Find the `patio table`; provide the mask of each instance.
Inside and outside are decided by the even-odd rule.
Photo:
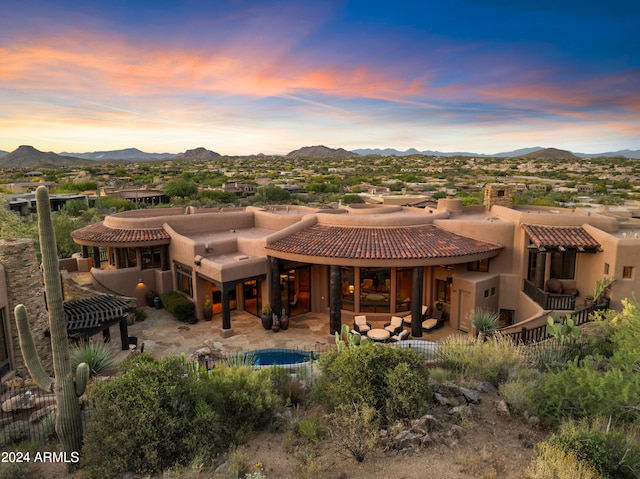
[[[389,339],[390,337],[390,332],[384,329],[377,329],[376,328],[369,330],[367,333],[367,337],[375,341],[383,342]]]

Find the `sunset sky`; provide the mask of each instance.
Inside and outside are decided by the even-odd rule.
[[[4,5],[0,17],[0,150],[11,151],[24,144],[45,151],[87,152],[135,147],[148,152],[179,152],[202,146],[226,155],[281,154],[301,147],[321,144],[336,148],[388,148],[492,153],[534,146],[553,147],[588,153],[640,148],[640,2],[633,0],[537,0],[355,1],[145,0],[77,1],[23,0]]]

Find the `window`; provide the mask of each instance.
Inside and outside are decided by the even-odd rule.
[[[623,268],[623,278],[626,279],[632,279],[633,277],[633,272],[634,268],[630,266],[626,266],[624,267]]]
[[[6,312],[6,308],[0,308],[0,377],[8,373],[12,369],[9,354],[9,346],[7,334],[7,326],[5,321],[7,317]]]
[[[396,312],[407,311],[411,310],[411,299],[413,279],[413,268],[398,268],[396,271]]]
[[[342,309],[350,311],[354,311],[354,294],[355,290],[354,283],[354,267],[341,267],[341,293],[340,295],[342,303]]]
[[[610,267],[608,263],[604,263],[604,274],[607,275],[609,274],[609,269]]]
[[[157,269],[161,268],[161,246],[154,246],[152,247],[146,247],[142,248],[142,262],[141,269]]]
[[[360,312],[371,312],[386,313],[390,312],[391,271],[391,268],[379,267],[381,268],[360,268]]]
[[[447,278],[447,280],[436,279],[435,283],[436,287],[436,301],[444,303],[450,303],[451,297],[451,278]]]
[[[136,253],[136,248],[116,248],[117,265],[118,269],[128,268],[137,266]]]
[[[176,274],[176,278],[177,290],[182,292],[186,294],[190,297],[193,297],[192,272],[191,268],[190,268],[177,264],[175,266]]]
[[[505,191],[503,190],[497,190],[497,197],[504,197],[505,195]]]
[[[482,259],[484,260],[475,261],[468,263],[468,271],[484,272],[488,272],[489,270],[489,259]]]
[[[575,273],[576,251],[567,251],[562,253],[557,252],[555,253],[551,253],[551,265],[550,278],[557,279],[574,279]]]

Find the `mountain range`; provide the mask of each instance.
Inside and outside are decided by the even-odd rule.
[[[470,152],[445,152],[429,150],[424,150],[420,151],[414,148],[403,151],[388,148],[384,149],[354,149],[353,152],[363,156],[370,155],[376,155],[387,156],[391,155],[400,156],[420,155],[439,156],[445,157],[452,156],[485,157],[511,158],[516,157],[523,157],[539,151],[549,150],[557,150],[552,148],[546,148],[538,146],[491,154],[482,154]],[[626,149],[617,151],[592,154],[579,153],[575,152],[566,152],[572,155],[568,158],[574,157],[583,158],[614,157],[625,157],[631,159],[640,159],[640,150],[634,150]],[[554,156],[558,158],[567,158],[564,156],[560,157]]]
[[[200,147],[179,154],[163,153],[147,153],[135,148],[129,148],[120,150],[79,153],[70,153],[64,152],[60,154],[40,151],[31,146],[23,145],[12,152],[0,151],[0,168],[19,168],[73,166],[81,166],[103,161],[156,161],[167,160],[178,161],[211,160],[221,157],[219,153]],[[357,149],[350,151],[340,148],[331,148],[321,145],[304,147],[290,152],[285,157],[296,157],[319,158],[326,157],[343,158],[361,155],[401,156],[420,155],[439,156],[443,157],[454,156],[483,157],[511,158],[515,157],[526,158],[571,159],[605,157],[625,157],[631,159],[640,159],[640,150],[623,150],[594,154],[574,153],[553,148],[533,147],[492,154],[481,154],[469,152],[444,152],[429,150],[420,151],[413,148],[403,151],[392,149]]]

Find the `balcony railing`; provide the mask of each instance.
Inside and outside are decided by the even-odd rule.
[[[575,295],[555,294],[546,292],[538,288],[532,283],[526,279],[523,279],[524,284],[523,289],[524,293],[532,299],[539,305],[546,310],[566,310],[573,311],[575,308],[575,301],[576,297]]]

